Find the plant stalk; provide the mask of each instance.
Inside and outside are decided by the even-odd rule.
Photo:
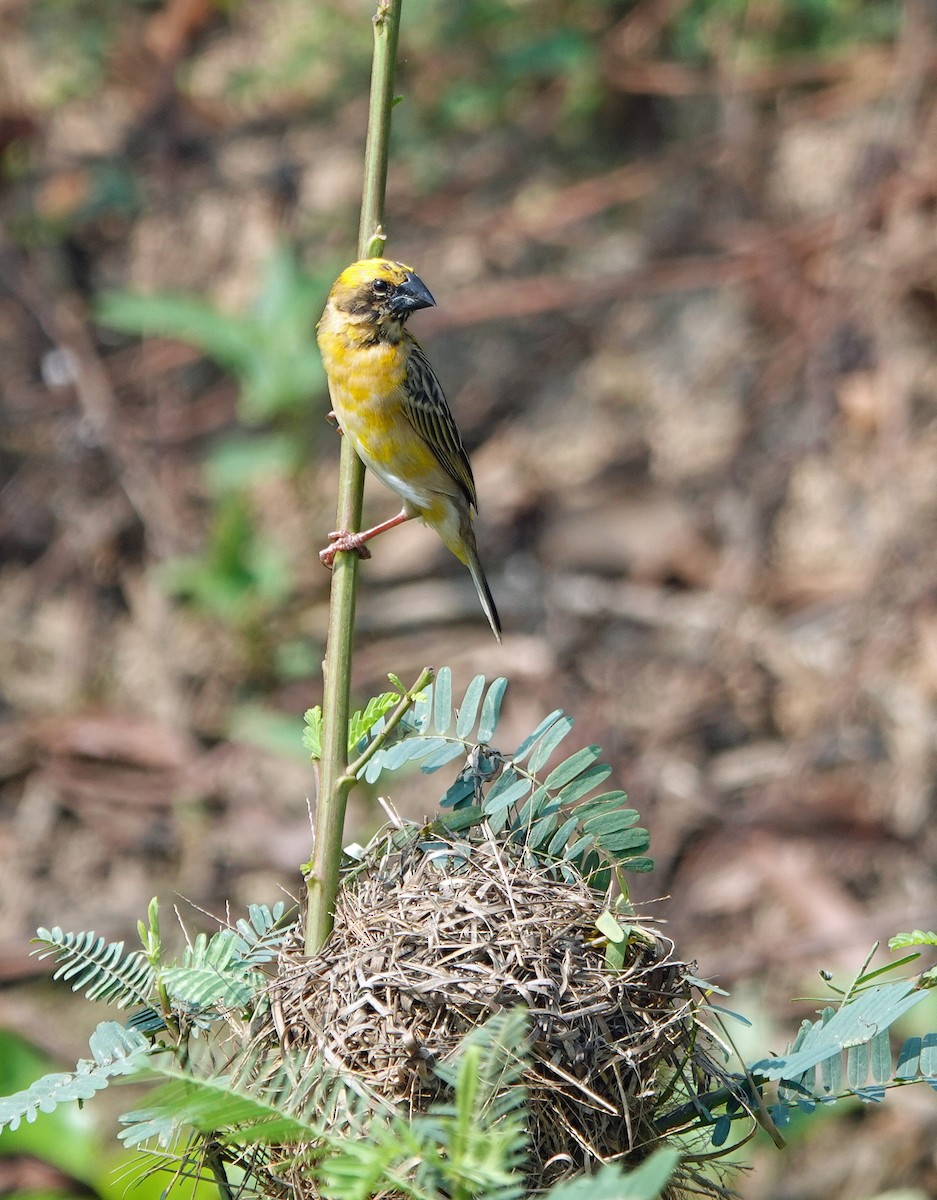
[[[337,553],[333,569],[326,654],[323,664],[323,732],[311,873],[307,877],[305,952],[310,955],[318,951],[332,932],[338,884],[346,801],[355,780],[347,772],[351,669],[359,557],[354,552]],[[381,255],[385,240],[383,221],[394,76],[402,0],[380,0],[373,20],[374,38],[369,115],[358,249],[358,258]],[[353,531],[360,530],[365,469],[348,438],[342,439],[336,528]]]

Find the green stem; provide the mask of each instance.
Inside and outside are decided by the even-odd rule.
[[[323,672],[323,734],[311,874],[307,876],[306,954],[313,954],[325,943],[333,928],[347,796],[355,780],[347,774],[347,744],[350,703],[350,682],[359,556],[343,552],[336,555],[332,581],[328,637]],[[358,257],[370,257],[381,254],[384,244],[383,219],[394,74],[402,0],[379,0],[374,23],[374,45]],[[365,469],[348,438],[342,440],[336,528],[360,530]]]
[[[402,694],[400,702],[386,719],[383,729],[375,735],[358,758],[347,766],[346,776],[354,780],[366,764],[386,742],[393,731],[418,698],[421,691],[434,680],[434,669],[426,666],[421,673],[414,685]]]

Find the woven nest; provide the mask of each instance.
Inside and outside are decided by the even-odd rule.
[[[417,1114],[446,1092],[432,1065],[451,1058],[466,1034],[499,1010],[524,1005],[531,1018],[530,1064],[525,1077],[530,1145],[528,1185],[533,1190],[610,1159],[638,1162],[660,1142],[653,1125],[662,1089],[677,1069],[687,1072],[700,1043],[685,966],[674,958],[672,944],[649,927],[632,937],[625,969],[611,972],[605,964],[606,944],[594,925],[604,906],[585,882],[561,883],[547,869],[526,866],[521,848],[480,834],[468,850],[465,840],[449,842],[434,835],[434,851],[386,848],[344,884],[339,898],[333,935],[321,955],[306,959],[298,940],[283,951],[272,997],[272,1026],[262,1038],[352,1075],[366,1091]]]

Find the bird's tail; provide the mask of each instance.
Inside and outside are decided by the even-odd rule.
[[[493,597],[474,544],[467,544],[466,564],[471,574],[480,602],[494,634],[499,644],[502,642],[501,623]]]
[[[483,609],[498,643],[502,641],[500,620],[492,594],[478,556],[474,534],[470,520],[462,519],[458,537],[444,538],[448,547],[467,567],[470,573]]]

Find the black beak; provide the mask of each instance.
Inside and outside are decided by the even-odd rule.
[[[407,273],[403,283],[398,286],[394,295],[389,302],[389,308],[395,315],[403,317],[416,310],[429,307],[435,306],[435,300],[423,282],[417,275]]]

